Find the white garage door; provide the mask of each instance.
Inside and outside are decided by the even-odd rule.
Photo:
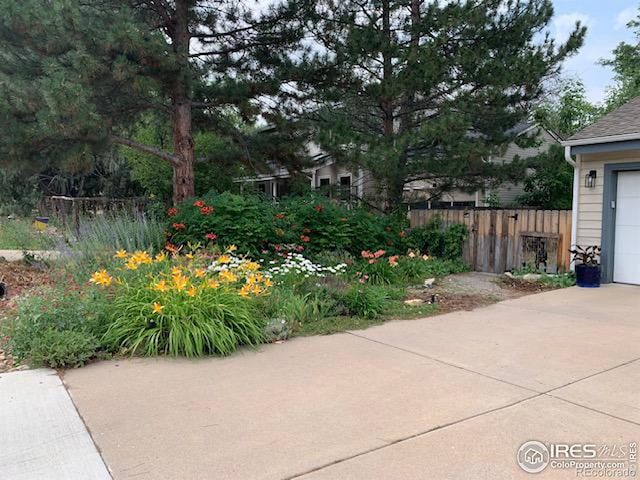
[[[640,171],[631,171],[629,172],[618,172],[618,178],[616,212],[614,263],[614,282],[634,284],[640,284]]]

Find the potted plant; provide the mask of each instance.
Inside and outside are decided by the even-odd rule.
[[[596,288],[600,286],[601,282],[601,270],[600,261],[601,247],[593,245],[584,247],[576,246],[577,247],[569,252],[572,253],[575,264],[576,283],[579,287],[590,288]]]

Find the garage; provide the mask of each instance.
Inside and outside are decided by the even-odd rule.
[[[613,269],[613,281],[619,283],[640,284],[640,171],[618,172],[617,185],[617,198],[615,206],[614,264]]]
[[[603,283],[618,283],[640,285],[640,97],[636,97],[622,106],[563,142],[566,160],[574,166],[574,182],[572,234],[572,245],[583,247],[595,245],[603,248],[600,259]]]

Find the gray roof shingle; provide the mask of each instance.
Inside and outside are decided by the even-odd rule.
[[[640,137],[640,96],[638,96],[623,105],[605,116],[593,124],[587,127],[570,137],[567,141],[581,140],[611,136],[638,133]]]

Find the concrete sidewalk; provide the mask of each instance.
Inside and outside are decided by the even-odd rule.
[[[640,442],[640,288],[610,285],[597,290],[569,289],[521,298],[470,312],[459,312],[420,320],[392,322],[367,330],[323,337],[299,338],[286,343],[238,353],[231,358],[190,361],[182,359],[137,359],[103,362],[66,373],[65,381],[115,479],[405,479],[498,479],[531,478],[515,462],[519,446],[529,440],[554,443],[590,443],[609,446]],[[576,470],[548,468],[533,478],[576,478]]]
[[[111,478],[100,456],[74,406],[64,386],[55,371],[47,369],[32,370],[0,374],[0,480],[107,480]]]

